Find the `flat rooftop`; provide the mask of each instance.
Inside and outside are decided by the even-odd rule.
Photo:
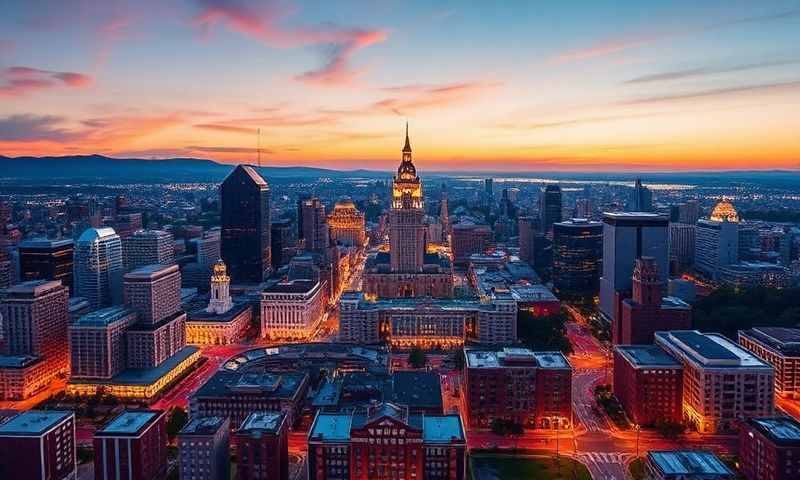
[[[62,286],[62,282],[59,280],[31,280],[17,284],[5,289],[6,293],[12,296],[34,296],[46,293],[48,291]]]
[[[73,246],[75,242],[71,239],[56,239],[36,238],[23,241],[18,245],[19,248],[24,249],[44,249],[57,248],[67,246]]]
[[[326,442],[347,442],[350,438],[350,434],[353,418],[353,414],[333,413],[328,413],[320,412],[317,415],[309,431],[308,440],[316,440]]]
[[[267,398],[293,398],[298,392],[307,373],[303,372],[263,372],[239,373],[222,370],[217,372],[202,386],[195,392],[194,397],[210,398],[230,397],[244,393],[258,394]]]
[[[536,352],[523,348],[505,348],[500,351],[476,350],[466,350],[466,363],[469,368],[506,368],[519,367],[560,368],[572,368],[564,355],[560,352]]]
[[[72,411],[40,410],[30,410],[21,413],[0,425],[0,435],[5,436],[37,436],[46,432],[58,424],[75,415]]]
[[[211,416],[207,417],[197,417],[190,420],[183,428],[178,435],[214,435],[226,422],[226,418],[218,416]]]
[[[463,427],[459,415],[425,415],[423,418],[423,441],[427,443],[440,443],[465,442],[465,437]]]
[[[719,334],[711,333],[704,333],[694,330],[683,330],[679,331],[668,331],[656,332],[656,343],[662,343],[679,352],[693,362],[708,368],[733,368],[738,367],[771,369],[772,367],[764,362],[748,351]]]
[[[775,417],[771,418],[752,418],[747,421],[767,437],[782,445],[789,445],[800,446],[800,422],[790,417]]]
[[[648,460],[657,467],[660,472],[666,475],[719,475],[719,478],[733,478],[733,473],[715,454],[704,451],[654,451],[648,452]]]
[[[255,411],[250,413],[242,423],[238,431],[254,431],[272,433],[274,434],[279,432],[285,419],[285,413],[276,411]]]
[[[739,336],[745,336],[764,345],[778,353],[785,355],[800,356],[800,328],[772,327],[756,327],[748,330],[743,330],[739,332]]]
[[[102,327],[107,326],[117,321],[125,318],[136,313],[134,311],[124,306],[113,306],[91,312],[78,318],[72,325],[76,326],[91,327]]]
[[[31,355],[0,355],[0,368],[24,368],[44,360],[43,358]]]
[[[88,380],[80,379],[69,383],[82,384],[102,384],[125,385],[151,385],[155,383],[165,375],[177,367],[183,362],[199,352],[199,348],[195,346],[186,346],[170,357],[158,366],[150,369],[126,369],[110,380]]]
[[[156,264],[152,264],[150,265],[142,266],[124,275],[124,281],[150,280],[165,275],[177,272],[179,272],[179,267],[175,264],[170,265]]]
[[[287,282],[282,282],[274,284],[264,289],[264,293],[293,293],[297,294],[310,292],[320,283],[314,280],[298,280],[300,279]]]
[[[548,288],[540,284],[529,284],[527,285],[511,285],[509,289],[513,298],[519,302],[541,302],[543,301],[552,302],[560,301]]]
[[[628,362],[637,367],[646,367],[676,368],[683,367],[681,363],[658,346],[652,345],[618,345],[615,348]]]
[[[165,412],[158,410],[147,410],[143,411],[125,411],[113,419],[96,432],[96,435],[109,436],[139,436],[145,431],[147,427],[157,420]]]

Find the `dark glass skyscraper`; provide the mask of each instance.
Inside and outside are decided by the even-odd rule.
[[[601,222],[593,222],[583,219],[574,219],[553,224],[553,267],[552,278],[555,289],[560,293],[579,295],[597,295],[599,291],[599,281],[602,270],[602,262],[603,228]]]
[[[257,283],[263,281],[271,272],[271,255],[270,188],[266,181],[250,166],[238,165],[227,177],[220,186],[221,210],[221,253],[233,282],[240,283]]]
[[[61,280],[62,284],[72,290],[74,242],[70,239],[55,240],[43,239],[35,239],[22,242],[19,246],[20,273],[21,281],[38,280]]]
[[[550,232],[554,223],[562,221],[562,193],[559,185],[547,185],[545,189],[542,193],[540,207],[541,232],[546,235]]]

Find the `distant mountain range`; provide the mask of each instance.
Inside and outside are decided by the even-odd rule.
[[[218,163],[209,159],[177,158],[159,160],[130,158],[121,159],[97,155],[46,157],[7,157],[0,155],[0,181],[8,182],[15,180],[37,183],[68,180],[89,182],[112,181],[118,183],[138,182],[147,183],[180,182],[219,182],[232,170],[233,165]],[[423,177],[486,177],[491,176],[505,178],[521,177],[584,181],[631,181],[639,176],[647,183],[679,183],[699,185],[710,185],[753,184],[800,189],[800,170],[741,170],[729,171],[648,172],[643,173],[629,172],[507,172],[429,171],[421,172]],[[268,166],[259,168],[260,173],[269,181],[314,180],[321,178],[339,179],[356,177],[385,179],[394,172],[375,170],[337,170],[304,166],[286,167]]]
[[[40,181],[55,179],[64,179],[89,181],[96,180],[113,180],[129,182],[201,182],[220,181],[233,169],[234,165],[218,163],[212,160],[191,158],[179,158],[156,160],[129,158],[122,159],[96,155],[82,155],[80,156],[34,157],[10,157],[0,156],[0,179],[14,179]],[[389,176],[388,172],[363,170],[341,171],[311,167],[280,167],[271,166],[259,168],[260,173],[268,179],[306,179],[326,177],[334,178],[351,177],[379,178]]]

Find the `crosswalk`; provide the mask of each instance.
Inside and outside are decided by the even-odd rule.
[[[584,462],[602,463],[611,464],[625,464],[625,462],[633,457],[633,455],[629,453],[589,452],[582,452],[578,454],[579,461]]]

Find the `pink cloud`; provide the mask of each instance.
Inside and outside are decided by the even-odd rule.
[[[390,111],[399,115],[405,115],[416,110],[438,107],[444,107],[462,104],[488,91],[501,86],[500,82],[460,82],[451,84],[435,85],[417,84],[389,87],[382,90],[398,95],[375,102],[372,106],[373,110]]]
[[[243,0],[198,0],[202,11],[195,16],[192,23],[203,31],[207,35],[216,24],[223,24],[230,29],[255,38],[270,46],[278,48],[293,48],[307,46],[323,45],[328,47],[325,64],[321,67],[298,75],[296,80],[306,83],[327,86],[351,85],[364,70],[355,68],[351,65],[353,56],[360,50],[369,46],[383,42],[388,38],[388,32],[384,30],[368,29],[343,29],[331,26],[327,27],[285,27],[281,25],[282,21],[294,12],[285,6],[273,4],[257,7]]]
[[[20,97],[36,91],[61,87],[80,88],[90,86],[93,82],[92,77],[81,73],[52,71],[37,69],[29,67],[15,66],[0,71],[0,97]]]

